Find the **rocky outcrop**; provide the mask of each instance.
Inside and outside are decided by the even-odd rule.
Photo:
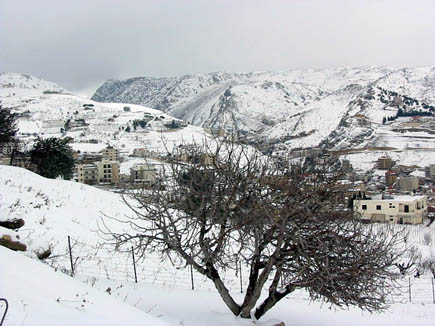
[[[3,246],[15,251],[26,251],[27,247],[26,245],[18,241],[13,241],[10,235],[3,235],[0,239],[0,246]]]
[[[24,220],[20,218],[21,219],[16,219],[4,221],[0,221],[0,227],[3,227],[9,229],[15,230],[21,228],[25,224]]]
[[[25,251],[27,250],[27,246],[14,238],[14,237],[9,234],[2,234],[1,229],[0,231],[0,246],[3,246],[15,251]],[[11,230],[15,230],[21,228],[25,223],[23,219],[12,219],[14,220],[0,221],[0,227]]]

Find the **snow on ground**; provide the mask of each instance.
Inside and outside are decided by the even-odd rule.
[[[112,289],[112,295],[120,298],[144,311],[163,320],[176,325],[201,326],[205,325],[214,326],[275,325],[280,321],[284,321],[286,326],[344,326],[353,325],[357,326],[373,325],[386,326],[433,325],[433,319],[435,315],[435,304],[428,303],[400,303],[392,305],[389,310],[383,313],[375,313],[363,312],[356,308],[350,308],[346,310],[337,310],[326,305],[310,301],[305,297],[298,295],[290,295],[277,304],[271,311],[258,321],[254,323],[234,316],[222,302],[218,294],[214,291],[179,289],[171,287],[148,284],[109,281],[103,280],[96,282],[95,286],[103,290],[109,287]],[[232,294],[239,303],[244,298],[235,291]]]
[[[23,89],[34,91],[41,93],[44,91],[59,92],[65,92],[65,90],[56,84],[52,82],[46,81],[29,75],[16,73],[0,73],[0,89],[4,89],[3,93],[14,93],[18,92]]]
[[[106,144],[102,144],[84,143],[72,143],[70,144],[73,149],[73,150],[82,152],[93,153],[98,153],[102,151],[103,149],[107,147],[107,145]]]
[[[47,265],[0,246],[0,297],[8,299],[9,309],[3,324],[8,326],[23,325],[27,326],[34,325],[46,326],[55,325],[143,325],[163,326],[168,324],[118,299],[118,300],[103,292],[93,288],[60,272],[56,272]],[[5,311],[5,305],[0,301],[0,319]]]
[[[415,166],[422,168],[435,163],[435,157],[432,151],[414,149],[402,150],[364,150],[360,152],[350,153],[341,157],[348,159],[355,169],[356,168],[359,172],[364,172],[374,168],[379,157],[386,156],[391,157],[398,165]]]
[[[97,152],[109,145],[117,147],[126,155],[131,154],[134,148],[146,148],[153,151],[162,153],[166,152],[168,146],[170,150],[174,144],[197,142],[201,143],[204,139],[209,137],[201,127],[184,126],[183,122],[157,110],[138,105],[119,103],[101,103],[69,94],[43,94],[44,90],[50,87],[51,83],[40,81],[39,88],[33,89],[34,83],[24,84],[18,83],[22,88],[0,88],[0,100],[5,107],[12,108],[14,112],[19,113],[18,124],[19,131],[18,136],[23,139],[37,135],[44,137],[70,137],[74,138],[73,148],[82,152]],[[67,130],[66,125],[69,120],[72,124],[83,121],[86,125],[74,126]],[[147,125],[144,129],[139,124],[136,128],[132,125],[135,120],[140,121],[146,121]],[[179,128],[167,128],[173,121],[181,124]]]
[[[402,124],[406,124],[412,118],[401,118],[382,126],[382,117],[394,116],[397,110],[377,100],[370,100],[363,106],[355,104],[365,97],[367,83],[394,71],[386,68],[358,67],[334,69],[294,71],[283,73],[255,73],[248,77],[241,75],[232,81],[231,95],[226,99],[236,108],[225,113],[222,119],[236,119],[239,129],[247,128],[268,139],[284,138],[281,144],[285,149],[316,146],[340,126],[340,119],[347,117],[351,126],[340,129],[336,146],[340,149],[371,147],[392,147],[400,150],[418,148],[432,148],[432,150],[418,153],[425,163],[434,157],[435,136],[421,128],[418,132],[398,132]],[[182,143],[202,142],[210,136],[202,128],[191,126],[169,129],[165,125],[178,120],[160,111],[139,105],[120,103],[101,103],[69,94],[54,84],[28,76],[13,74],[2,74],[0,78],[0,100],[5,107],[9,107],[21,114],[18,123],[20,137],[30,143],[32,137],[37,134],[43,137],[66,136],[74,138],[73,149],[96,152],[108,145],[118,147],[123,155],[130,155],[135,148],[146,148],[151,151],[163,153]],[[428,68],[409,71],[399,70],[378,82],[389,90],[396,81],[400,84],[407,79],[414,80],[409,87],[416,89],[417,95],[429,87],[421,81],[432,71]],[[221,97],[207,97],[203,99],[197,99],[182,109],[191,110],[189,119],[201,125],[209,118],[214,105]],[[84,119],[87,126],[71,129],[62,135],[61,130],[66,122]],[[363,169],[371,163],[362,156],[353,161],[354,167]],[[371,126],[360,126],[353,117],[357,114],[365,116],[370,120]],[[186,80],[188,90],[184,90],[194,98],[201,84],[189,84]],[[147,128],[133,128],[133,120],[147,120]],[[59,94],[43,92],[52,89],[64,92]],[[223,91],[231,85],[215,86]],[[406,164],[408,157],[404,155],[400,164]],[[180,102],[185,97],[181,89]],[[360,139],[361,143],[353,144],[355,139]],[[321,92],[319,87],[326,88],[327,92]],[[358,84],[344,88],[351,82]],[[252,81],[245,84],[244,78]]]
[[[121,218],[131,213],[116,194],[73,182],[46,179],[23,169],[0,165],[0,218],[23,217],[27,224],[13,236],[19,235],[21,240],[29,246],[31,252],[24,254],[36,257],[33,252],[52,246],[53,255],[59,255],[58,259],[47,259],[48,263],[68,273],[70,268],[67,252],[67,235],[71,236],[73,247],[73,258],[76,262],[76,278],[90,286],[105,291],[110,287],[111,296],[119,299],[119,307],[113,307],[113,301],[100,301],[110,299],[106,293],[101,294],[102,298],[91,289],[75,282],[60,272],[55,273],[39,262],[28,261],[23,255],[0,248],[0,260],[2,264],[0,270],[0,296],[8,297],[13,308],[6,325],[33,325],[44,318],[77,320],[92,323],[110,324],[107,318],[121,318],[123,310],[113,317],[111,313],[100,317],[100,311],[118,311],[124,302],[171,324],[197,326],[207,324],[211,326],[253,325],[252,321],[242,320],[233,316],[222,302],[212,283],[194,271],[194,292],[190,288],[190,270],[186,268],[173,268],[168,261],[163,262],[155,255],[147,255],[144,260],[137,260],[138,284],[133,283],[134,278],[131,253],[115,251],[110,245],[102,246],[103,239],[98,236],[98,221],[103,220],[118,231],[126,227],[107,219],[106,215]],[[269,312],[257,325],[273,325],[272,321],[283,321],[288,325],[396,325],[432,325],[435,317],[435,306],[432,302],[430,279],[425,276],[419,279],[413,279],[413,303],[407,303],[407,288],[398,296],[393,298],[395,302],[388,312],[378,314],[362,313],[359,309],[353,308],[343,311],[330,310],[328,306],[310,302],[305,291],[298,291],[290,295]],[[435,231],[422,226],[410,227],[412,236],[408,239],[419,244],[425,256],[435,256],[433,242],[430,246],[423,245],[425,232]],[[237,300],[241,300],[239,278],[233,270],[225,273],[223,278]],[[136,311],[130,314],[126,322],[136,318],[143,324],[146,317]],[[247,267],[242,266],[243,288],[246,289]],[[85,299],[85,308],[79,302],[67,302],[62,300],[79,301]],[[47,271],[55,276],[45,276]],[[153,321],[149,325],[159,325]]]
[[[0,166],[0,219],[24,218],[26,224],[19,232],[21,240],[29,246],[29,255],[34,256],[39,252],[50,247],[55,255],[62,253],[68,235],[78,237],[89,245],[95,245],[99,240],[96,231],[98,227],[98,221],[104,213],[114,217],[124,216],[130,212],[121,201],[119,196],[110,192],[103,191],[93,187],[70,181],[46,179],[24,169],[5,166]]]

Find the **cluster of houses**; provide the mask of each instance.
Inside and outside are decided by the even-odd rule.
[[[349,185],[352,190],[349,196],[355,216],[366,222],[376,222],[406,224],[422,224],[427,216],[431,224],[435,217],[435,164],[431,164],[423,168],[398,165],[391,157],[384,155],[378,158],[373,168],[365,173],[357,173],[347,159],[339,159],[338,153],[328,152],[319,148],[304,148],[291,151],[291,160],[303,158],[304,166],[306,171],[315,170],[325,171],[325,166],[341,172],[342,181]],[[300,161],[296,161],[299,166]]]
[[[88,154],[80,155],[76,152],[76,161],[78,162],[76,165],[76,181],[90,185],[99,185],[103,184],[116,185],[120,184],[120,171],[119,152],[116,148],[109,146],[97,154]]]
[[[0,164],[5,165],[11,165],[27,169],[32,171],[36,170],[30,160],[30,156],[25,153],[27,153],[27,149],[24,143],[20,142],[15,143],[0,143]]]
[[[130,175],[125,176],[120,173],[120,162],[122,161],[122,157],[120,157],[119,150],[111,146],[108,146],[99,153],[90,154],[86,153],[82,155],[76,154],[76,181],[82,183],[90,185],[111,185],[118,186],[121,182],[129,181],[136,184],[141,183],[139,184],[153,185],[157,179],[157,168],[155,164],[146,163],[133,165],[130,169]],[[139,157],[145,157],[145,154],[141,151],[137,151],[142,155]]]
[[[367,173],[365,183],[358,188],[358,195],[354,194],[353,209],[362,220],[373,222],[396,223],[401,224],[422,224],[425,217],[429,218],[431,224],[435,218],[435,164],[431,164],[420,170],[414,167],[396,165],[394,160],[388,156],[380,156],[377,161],[374,168],[376,174]]]
[[[341,160],[333,153],[324,151],[318,148],[294,150],[291,154],[293,158],[303,158],[305,167],[309,169],[321,169],[328,166],[340,171],[344,182],[351,185],[352,192],[348,195],[357,217],[366,222],[376,222],[406,224],[421,224],[427,216],[431,224],[435,219],[435,164],[430,164],[423,169],[418,167],[397,165],[390,156],[382,156],[378,158],[373,169],[363,174],[356,173],[347,159]],[[135,164],[130,168],[129,174],[120,174],[120,165],[123,160],[118,149],[112,146],[108,146],[98,153],[74,153],[76,162],[74,178],[77,182],[98,186],[117,186],[123,182],[144,186],[152,186],[158,181],[158,166],[149,162],[145,163]],[[168,162],[213,164],[214,157],[206,154],[198,154],[187,145],[180,145],[172,156],[163,158]],[[10,164],[12,149],[7,146],[2,146],[0,153],[0,164]],[[143,148],[136,148],[131,156],[143,158],[149,158],[153,156],[151,152]],[[28,158],[19,156],[13,159],[14,165],[30,169]]]

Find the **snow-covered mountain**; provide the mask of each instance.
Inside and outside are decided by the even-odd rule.
[[[31,89],[47,93],[52,92],[63,93],[67,91],[58,85],[52,82],[46,81],[29,75],[16,73],[0,73],[0,88],[7,89],[15,90],[20,89]]]
[[[409,109],[435,112],[435,67],[395,69],[382,67],[357,67],[316,70],[298,70],[276,73],[265,72],[251,73],[216,73],[189,75],[169,78],[153,78],[141,77],[123,80],[109,80],[97,90],[92,99],[101,102],[119,102],[141,104],[161,110],[195,125],[210,128],[221,128],[244,135],[258,142],[272,143],[274,150],[323,145],[325,147],[337,149],[352,147],[363,147],[379,143],[378,126],[382,124],[383,118],[397,114],[398,105],[392,106],[396,101]]]
[[[200,74],[169,78],[135,78],[123,81],[108,81],[98,89],[92,100],[69,94],[57,85],[29,76],[17,74],[1,74],[0,104],[19,113],[19,137],[32,139],[37,135],[74,137],[73,148],[82,151],[98,151],[108,145],[118,147],[124,156],[131,154],[135,148],[145,148],[157,152],[166,152],[166,146],[194,141],[199,142],[210,136],[208,128],[215,129],[223,128],[230,132],[238,132],[242,141],[255,144],[268,153],[288,154],[294,148],[319,146],[334,150],[360,150],[349,158],[356,167],[364,165],[369,168],[377,156],[387,154],[406,164],[423,166],[433,162],[435,137],[435,67],[396,69],[374,67],[359,67],[321,70],[300,70],[277,73],[263,72],[242,74],[218,73]],[[406,114],[397,119],[399,109]],[[418,117],[404,116],[410,113],[424,116]],[[126,104],[122,102],[137,103],[142,104]]]

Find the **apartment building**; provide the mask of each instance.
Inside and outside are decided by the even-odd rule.
[[[387,170],[391,169],[394,165],[395,162],[389,157],[387,156],[381,156],[377,161],[376,165],[377,169],[386,170]]]
[[[95,164],[97,168],[97,176],[98,184],[112,184],[116,185],[119,184],[120,178],[119,166],[119,162],[115,161],[103,160],[104,161],[96,162]]]
[[[102,155],[102,159],[108,161],[118,161],[119,159],[119,150],[111,146],[107,146],[106,148],[101,151]]]
[[[130,170],[130,181],[134,183],[140,183],[153,184],[156,182],[157,176],[157,170],[155,166],[156,165],[148,164],[138,164],[133,166]]]
[[[407,224],[420,224],[423,222],[423,218],[427,215],[427,196],[412,196],[400,195],[402,196],[386,197],[378,196],[370,199],[358,200],[354,200],[354,211],[359,219],[373,222]]]
[[[396,183],[398,176],[397,172],[390,170],[388,170],[385,174],[385,178],[387,186],[390,186]]]
[[[419,180],[417,176],[400,176],[398,180],[398,187],[400,191],[407,192],[413,192],[413,191],[418,189],[419,187]]]
[[[97,167],[96,165],[91,163],[92,164],[79,164],[77,167],[77,176],[78,182],[90,185],[96,185],[98,182],[98,174]]]
[[[434,182],[435,182],[435,164],[430,164],[429,166],[425,167],[425,177],[430,180]]]
[[[120,179],[119,166],[119,162],[115,161],[108,161],[106,160],[104,161],[82,164],[77,165],[77,180],[78,182],[90,185],[106,184],[110,184],[115,185],[119,184]]]

